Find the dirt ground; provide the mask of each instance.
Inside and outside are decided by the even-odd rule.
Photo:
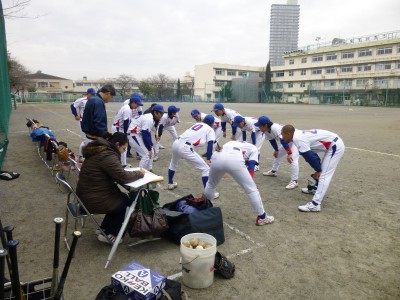
[[[290,105],[226,104],[246,116],[267,115],[274,121],[284,124],[290,123],[301,129],[326,129],[337,133],[342,137],[347,148],[334,176],[320,213],[301,213],[296,208],[310,200],[310,196],[301,193],[300,189],[284,190],[290,179],[290,171],[288,163],[283,163],[276,178],[263,177],[261,172],[270,169],[272,161],[272,148],[268,142],[264,143],[261,158],[261,171],[256,173],[255,180],[260,190],[267,213],[275,216],[275,224],[256,228],[254,213],[245,194],[232,179],[226,178],[219,185],[220,198],[213,203],[222,208],[226,242],[217,248],[236,264],[236,276],[230,280],[215,278],[213,285],[207,289],[197,290],[183,287],[191,299],[400,299],[400,293],[400,170],[400,110],[396,108]],[[38,156],[35,144],[29,139],[25,117],[35,118],[52,129],[58,140],[66,141],[76,153],[80,142],[78,125],[71,115],[68,104],[22,104],[12,113],[9,132],[10,143],[3,169],[21,173],[20,179],[0,182],[0,206],[3,225],[15,225],[14,236],[21,241],[18,250],[21,280],[25,282],[51,276],[54,238],[53,218],[65,216],[66,195],[60,191],[50,173]],[[128,238],[120,245],[108,270],[103,267],[111,247],[97,241],[93,225],[90,221],[83,229],[69,273],[65,289],[65,299],[94,299],[101,288],[109,283],[112,274],[131,261],[137,262],[167,276],[181,273],[179,246],[167,240],[162,240],[127,248]],[[202,192],[201,176],[198,170],[192,169],[182,160],[175,178],[179,185],[173,192],[165,190],[166,181],[158,187],[162,204],[191,193],[197,196]],[[181,122],[176,128],[182,134],[191,124],[190,110],[196,108],[209,113],[213,104],[174,103],[181,108]],[[160,151],[160,160],[154,163],[154,172],[167,178],[167,171],[171,155],[171,136],[166,131],[161,142],[167,148]],[[300,183],[303,187],[312,169],[300,157]],[[120,103],[109,103],[107,108],[110,125]],[[61,270],[67,255],[67,250],[61,245]],[[138,161],[130,158],[129,163],[136,166]],[[70,222],[69,235],[74,226]]]

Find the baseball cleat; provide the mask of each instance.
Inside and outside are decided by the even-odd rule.
[[[298,207],[298,210],[304,212],[319,212],[321,211],[321,207],[320,204],[315,205],[313,202],[309,202],[306,204]]]
[[[215,192],[213,199],[215,199],[219,198],[219,194],[220,196],[219,192]]]
[[[290,181],[288,185],[287,184],[286,189],[293,189],[297,187],[298,187],[298,182],[294,180]]]
[[[254,171],[259,171],[259,166],[257,164],[254,169]]]
[[[270,170],[266,172],[263,172],[263,175],[266,176],[277,177],[277,172],[272,170]]]
[[[263,219],[262,219],[259,217],[257,217],[256,221],[256,225],[259,226],[261,226],[269,224],[273,222],[274,222],[274,217],[272,216],[267,216]]]
[[[158,156],[154,156],[153,161],[156,161],[160,158]]]
[[[316,191],[316,187],[312,188],[303,188],[301,189],[302,193],[309,194],[310,194],[314,195]]]
[[[175,182],[171,184],[168,184],[168,190],[172,190],[176,188],[178,184]]]
[[[161,145],[160,144],[159,149],[165,149],[165,146]]]

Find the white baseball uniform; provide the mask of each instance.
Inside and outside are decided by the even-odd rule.
[[[244,117],[245,121],[245,126],[241,129],[243,135],[243,132],[249,132],[251,136],[254,132],[256,141],[255,145],[258,149],[258,153],[260,153],[264,140],[263,132],[258,127],[254,125],[258,120],[257,118],[249,117]],[[248,142],[253,144],[251,137],[250,138]],[[244,141],[247,141],[247,137],[246,135],[246,140]],[[242,140],[244,140],[243,137]]]
[[[168,113],[165,113],[160,120],[158,126],[162,125],[163,127],[162,131],[167,130],[171,135],[174,141],[178,138],[178,135],[175,126],[175,124],[179,123],[180,121],[178,113],[173,118],[169,118]],[[156,140],[155,151],[156,155],[158,155],[161,142],[159,139],[157,142]],[[158,128],[157,129],[156,135],[158,135]]]
[[[127,119],[130,123],[132,116],[132,110],[129,104],[124,104],[116,114],[114,118],[113,123],[111,127],[111,131],[112,133],[119,132],[124,132],[124,123]],[[121,154],[121,162],[122,166],[126,166],[127,164],[127,149],[125,149],[124,153]]]
[[[211,127],[212,127],[215,133],[215,140],[216,142],[214,148],[222,136],[223,132],[222,133],[221,121],[219,118],[215,117],[214,118],[215,120]],[[203,122],[204,118],[208,115],[204,113],[200,113],[200,121]]]
[[[234,110],[226,108],[224,108],[224,114],[221,116],[220,117],[222,122],[228,123],[232,125],[235,116],[240,115],[239,113]],[[235,134],[237,142],[238,141],[242,141],[242,133],[240,128],[237,128],[236,130],[236,134]]]
[[[330,131],[317,129],[307,130],[298,130],[296,129],[293,136],[293,143],[297,148],[300,154],[303,155],[309,151],[316,152],[324,152],[321,163],[320,162],[321,172],[318,183],[318,186],[312,201],[320,205],[328,189],[329,185],[337,166],[345,151],[345,146],[341,138],[336,134]]]
[[[281,143],[282,139],[281,131],[283,127],[283,125],[277,123],[273,123],[270,132],[264,132],[265,139],[270,141],[275,139],[276,145],[281,144],[278,148],[273,150],[278,151],[278,156],[274,160],[272,166],[272,171],[278,171],[281,162],[283,158],[288,154],[287,150],[283,147]],[[292,155],[293,160],[291,164],[291,181],[298,181],[299,171],[299,162],[298,164],[299,157],[299,153],[296,147],[291,146],[294,143],[289,143]]]
[[[128,131],[130,135],[129,140],[131,147],[135,149],[138,154],[142,157],[140,161],[139,166],[147,170],[152,170],[153,161],[154,157],[154,149],[153,144],[151,138],[151,132],[155,130],[154,123],[153,114],[143,114],[145,115],[138,116],[131,121]],[[143,139],[143,132],[146,131],[150,134],[150,140],[148,146],[152,148],[149,149],[147,148]],[[149,151],[152,151],[151,158],[149,158]]]
[[[196,123],[184,132],[172,145],[172,156],[171,161],[169,167],[169,171],[176,172],[178,162],[180,159],[184,159],[188,162],[194,167],[202,171],[202,177],[208,177],[210,167],[208,165],[195,150],[198,146],[199,147],[206,145],[211,141],[214,142],[215,140],[215,135],[214,131],[211,127],[204,123]]]
[[[247,142],[230,141],[223,145],[221,152],[214,152],[211,161],[211,165],[209,173],[209,178],[204,193],[207,198],[212,200],[218,184],[225,173],[228,173],[243,189],[246,193],[257,215],[262,215],[264,212],[264,206],[259,191],[246,166],[246,161],[250,161],[252,160],[258,163],[258,151],[257,147]]]
[[[131,109],[132,111],[131,119],[135,118],[137,116],[142,114],[142,106],[138,106],[137,108]],[[130,99],[128,99],[123,102],[123,105],[128,104],[130,103]]]
[[[79,126],[81,131],[82,142],[81,142],[78,153],[79,157],[82,157],[82,149],[87,143],[85,142],[86,138],[86,136],[84,132],[82,131],[81,126],[81,122],[82,120],[85,107],[88,100],[87,97],[81,97],[83,98],[78,98],[78,99],[74,101],[73,106],[74,106],[76,110],[78,115],[80,118],[79,122],[80,122]]]

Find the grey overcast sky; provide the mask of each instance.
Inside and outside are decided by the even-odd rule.
[[[160,73],[173,78],[181,78],[186,71],[194,75],[194,66],[213,62],[254,66],[265,66],[268,61],[270,14],[271,4],[286,4],[286,0],[78,0],[32,0],[30,4],[21,14],[28,16],[41,16],[36,19],[6,19],[8,51],[32,72],[39,70],[46,73],[75,80],[86,76],[90,79],[107,78],[125,74],[141,79]],[[321,42],[330,42],[334,37],[345,38],[400,30],[400,0],[299,0],[300,12],[299,47],[314,43],[317,36],[321,36]],[[15,0],[3,0],[3,7]]]

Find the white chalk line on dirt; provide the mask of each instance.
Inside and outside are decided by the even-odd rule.
[[[360,148],[346,147],[346,149],[356,150],[360,151],[364,151],[373,153],[378,154],[390,156],[394,156],[395,157],[400,158],[400,155],[393,154],[381,152],[370,150],[362,149]]]
[[[244,249],[235,253],[231,254],[227,256],[229,258],[243,255],[249,253],[253,252],[253,250],[257,248],[261,248],[266,246],[265,244],[261,244],[255,241],[248,235],[231,225],[225,222],[223,222],[224,224],[236,234],[244,238],[248,241],[254,244],[255,244],[255,246],[250,248]],[[178,272],[178,273],[168,276],[168,279],[172,279],[173,280],[182,276],[182,272]],[[182,196],[168,190],[167,189],[167,193],[172,195],[176,197],[177,198],[181,198]],[[166,190],[165,186],[157,182],[157,186],[162,189]]]

